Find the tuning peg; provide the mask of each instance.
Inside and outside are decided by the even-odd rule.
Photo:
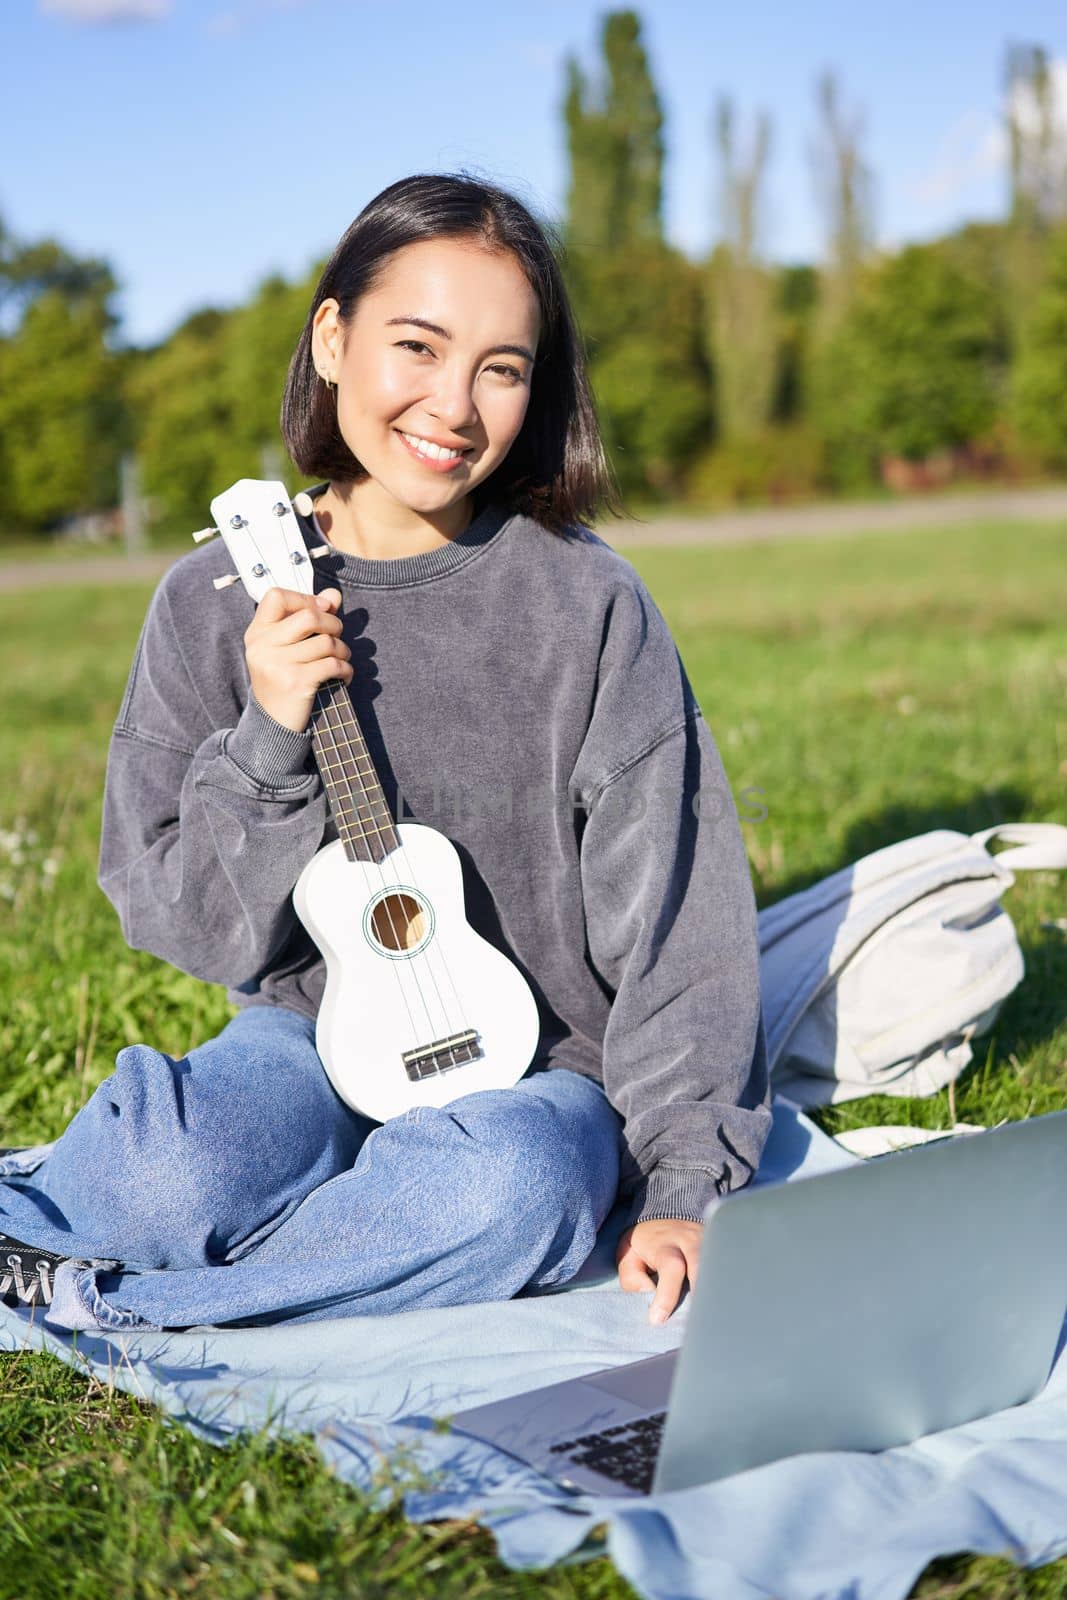
[[[203,542],[218,534],[220,530],[216,527],[209,527],[193,532],[191,536],[194,542]]]
[[[311,559],[315,559],[329,553],[332,547],[328,544],[324,544],[309,551],[309,555]]]
[[[213,584],[216,590],[222,590],[241,580],[239,574],[228,574],[224,576],[213,580]]]
[[[306,517],[311,515],[313,508],[313,502],[311,496],[302,490],[294,498],[292,503],[295,510],[301,515]]]

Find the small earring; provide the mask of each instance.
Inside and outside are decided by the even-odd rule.
[[[336,387],[336,381],[322,369],[317,369],[319,375],[325,383],[328,390]]]

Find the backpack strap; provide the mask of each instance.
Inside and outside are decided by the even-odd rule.
[[[996,837],[1014,844],[1020,848],[990,854],[997,864],[1009,870],[1067,869],[1067,826],[1051,823],[1004,823],[973,833],[970,837],[975,844],[984,847]]]

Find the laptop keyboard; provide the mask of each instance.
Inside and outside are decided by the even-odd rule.
[[[662,1411],[637,1420],[552,1445],[550,1453],[566,1455],[569,1460],[645,1493],[651,1493],[654,1470],[660,1446],[667,1411]]]

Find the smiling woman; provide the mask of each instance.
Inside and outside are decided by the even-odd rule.
[[[438,239],[408,245],[383,266],[376,288],[364,293],[346,326],[336,296],[321,300],[312,318],[312,351],[318,372],[325,372],[336,399],[337,429],[364,471],[363,479],[340,488],[332,484],[316,505],[318,520],[334,545],[351,553],[384,558],[430,549],[463,532],[473,516],[472,491],[495,471],[516,442],[526,416],[541,320],[537,296],[514,254],[463,240]],[[407,305],[448,308],[450,329],[425,317],[395,311]],[[396,337],[404,326],[422,329],[426,338]],[[378,547],[370,544],[370,529],[379,530]]]
[[[662,614],[634,568],[586,525],[617,502],[561,274],[546,230],[512,195],[462,176],[406,178],[370,202],[339,242],[318,286],[286,379],[281,430],[300,471],[323,480],[293,501],[304,539],[327,548],[315,573],[334,587],[265,590],[257,608],[217,600],[218,548],[207,543],[172,565],[150,604],[108,750],[98,877],[129,943],[226,990],[237,1015],[180,1061],[135,1043],[53,1146],[2,1158],[0,1184],[8,1296],[46,1299],[61,1326],[117,1328],[349,1316],[493,1299],[567,1283],[582,1266],[620,1193],[628,1207],[617,1260],[623,1288],[652,1293],[651,1320],[667,1317],[694,1272],[705,1205],[752,1177],[770,1124],[754,896],[740,827],[720,758]],[[371,1070],[377,1029],[411,1100],[347,1103],[333,1087],[317,1027],[338,1017],[358,1066]],[[338,1013],[325,970],[337,957],[304,876],[328,883],[353,960],[370,962],[357,1004]],[[360,737],[313,748],[326,683],[340,724]],[[507,1083],[453,1075],[506,1052],[516,1059]]]
[[[621,508],[604,454],[573,317],[550,240],[520,204],[503,190],[426,175],[395,183],[372,201],[342,237],[323,273],[289,372],[282,414],[283,435],[300,469],[330,481],[315,503],[319,524],[332,543],[350,553],[384,558],[430,550],[461,534],[491,495],[554,530]]]

